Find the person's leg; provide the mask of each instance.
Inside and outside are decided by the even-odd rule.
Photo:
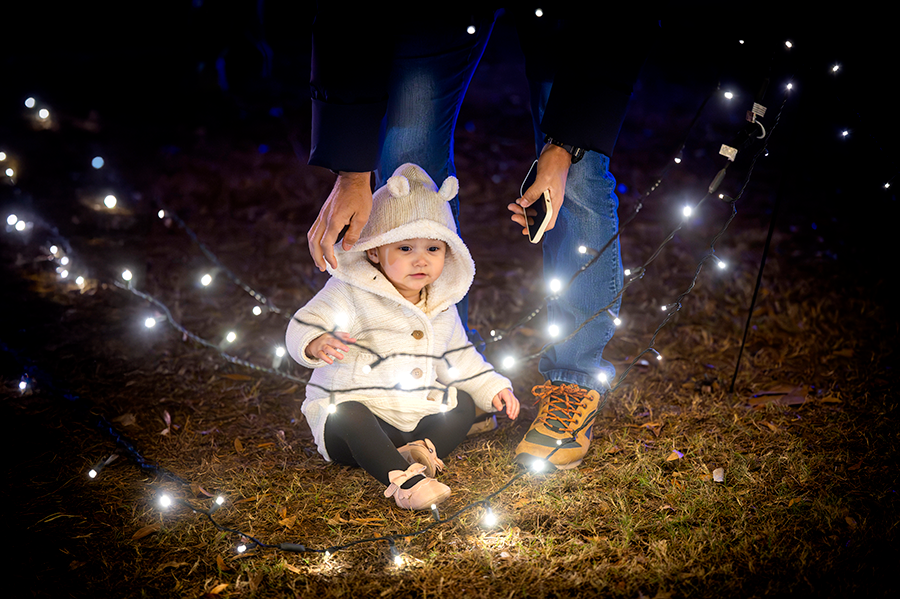
[[[381,186],[397,167],[408,162],[420,165],[439,186],[450,175],[456,175],[454,160],[454,134],[459,110],[470,82],[490,36],[496,16],[491,10],[474,20],[475,34],[466,32],[467,23],[451,22],[419,28],[408,28],[406,34],[401,33],[397,43],[397,55],[392,65],[388,108],[384,123],[381,162],[376,174],[376,186]],[[467,314],[468,295],[457,306],[464,326],[468,331]],[[459,232],[459,196],[451,199],[451,209]]]
[[[546,233],[543,240],[544,275],[548,288],[555,278],[564,286],[557,298],[549,301],[547,311],[549,324],[556,325],[562,339],[577,331],[571,339],[547,349],[541,357],[539,368],[547,382],[532,389],[540,401],[539,414],[516,449],[517,461],[526,465],[536,457],[547,460],[558,468],[572,468],[580,464],[589,447],[594,419],[605,401],[606,384],[599,377],[611,380],[615,374],[613,365],[601,356],[614,331],[612,317],[604,311],[606,307],[617,316],[620,303],[616,297],[624,284],[618,240],[610,244],[595,263],[582,272],[572,282],[572,277],[615,236],[618,226],[615,182],[608,170],[609,158],[596,152],[588,152],[585,157],[569,169],[564,200],[554,228]],[[539,126],[551,87],[550,82],[532,86],[532,102],[537,153],[543,146],[544,136]],[[581,246],[592,251],[579,252]]]
[[[475,407],[474,400],[466,393],[458,391],[457,396],[457,407],[445,413],[426,416],[421,420],[413,432],[405,434],[414,440],[429,439],[434,445],[438,457],[442,459],[448,455],[465,439],[475,417]]]
[[[611,382],[615,374],[614,366],[602,357],[603,350],[614,334],[615,327],[610,314],[597,312],[609,305],[612,314],[618,315],[620,300],[615,299],[622,289],[623,279],[619,242],[616,238],[593,265],[579,275],[548,307],[548,322],[559,327],[559,335],[563,338],[590,319],[571,340],[551,348],[541,358],[539,368],[546,380],[574,384],[603,393],[607,388],[598,377],[602,372]],[[564,202],[554,228],[545,234],[543,241],[544,277],[548,287],[554,278],[565,286],[579,269],[593,258],[592,252],[580,253],[580,246],[599,252],[618,231],[618,200],[615,194],[615,180],[608,170],[609,158],[596,152],[588,152],[583,159],[569,169]],[[552,85],[545,83],[532,89],[533,106],[538,106],[534,116],[537,152],[543,147],[543,135],[538,126]]]
[[[408,467],[407,463],[396,449],[396,445],[382,428],[383,422],[379,419],[363,404],[355,401],[345,401],[337,404],[335,413],[329,415],[326,421],[324,432],[326,448],[332,460],[345,465],[359,465],[383,484],[390,485],[389,472],[396,470],[405,471]]]

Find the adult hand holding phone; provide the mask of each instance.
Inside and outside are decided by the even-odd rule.
[[[546,230],[550,230],[554,227],[561,207],[563,203],[568,170],[571,165],[571,153],[560,147],[549,143],[544,146],[537,162],[535,180],[514,203],[509,204],[508,208],[512,214],[511,219],[523,228],[523,236],[528,234],[523,208],[527,209],[543,196],[544,191],[548,191],[553,209]]]

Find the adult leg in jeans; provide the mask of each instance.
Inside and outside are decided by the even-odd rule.
[[[439,186],[450,175],[456,175],[453,138],[459,111],[469,84],[483,53],[491,33],[495,18],[494,13],[487,13],[477,21],[475,34],[468,34],[464,27],[430,26],[428,36],[414,30],[409,36],[401,36],[397,43],[397,53],[393,61],[387,113],[384,121],[381,166],[376,172],[376,186],[382,185],[398,166],[410,162],[420,165]],[[468,300],[467,296],[457,305],[463,325],[468,332],[467,309]],[[449,203],[459,232],[459,196]]]
[[[578,270],[593,257],[590,253],[583,254],[578,251],[581,245],[598,251],[615,235],[618,227],[618,200],[614,192],[616,183],[609,171],[609,158],[593,150],[569,169],[564,201],[554,228],[545,234],[543,240],[544,277],[547,284],[555,278],[565,285]],[[610,303],[612,313],[618,315],[620,301],[615,299],[622,289],[623,279],[619,241],[615,240],[594,264],[578,276],[548,307],[549,322],[559,327],[561,337],[566,337]],[[602,357],[603,350],[612,337],[615,327],[608,314],[600,314],[583,327],[571,340],[551,348],[541,358],[539,368],[546,380],[574,384],[603,393],[606,387],[597,377],[603,372],[611,381],[616,373],[613,365]],[[551,83],[532,84],[531,92],[537,153],[544,145],[544,136],[539,126],[551,87]]]

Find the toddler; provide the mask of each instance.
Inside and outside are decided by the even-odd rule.
[[[314,298],[296,313],[286,332],[287,350],[299,364],[314,369],[302,408],[321,454],[327,460],[362,467],[387,487],[384,494],[405,509],[427,509],[450,496],[451,489],[433,478],[443,467],[442,460],[464,439],[474,419],[476,405],[484,411],[505,411],[514,420],[520,407],[509,380],[495,372],[468,341],[455,305],[467,292],[474,278],[474,262],[457,232],[448,201],[457,194],[457,178],[448,177],[439,189],[420,166],[404,163],[374,195],[372,212],[358,242],[349,252],[336,245],[338,269],[328,269],[332,277]]]

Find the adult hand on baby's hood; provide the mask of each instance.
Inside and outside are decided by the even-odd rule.
[[[334,246],[342,230],[347,227],[342,244],[343,250],[350,250],[356,243],[371,213],[373,201],[370,182],[371,172],[358,173],[340,172],[332,189],[307,235],[310,254],[320,271],[326,271],[326,262],[336,269],[338,265],[334,252]]]

